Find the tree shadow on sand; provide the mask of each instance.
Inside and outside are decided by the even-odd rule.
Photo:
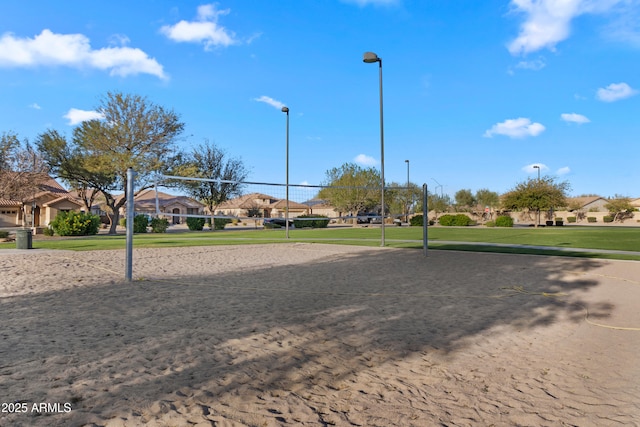
[[[0,373],[8,399],[32,402],[73,402],[73,411],[68,414],[11,416],[12,425],[67,425],[122,425],[200,423],[211,426],[226,421],[246,425],[373,425],[380,421],[366,415],[373,401],[392,412],[403,404],[379,370],[403,370],[404,377],[426,376],[442,362],[482,342],[484,335],[516,330],[532,333],[561,321],[576,325],[584,321],[584,305],[593,318],[606,317],[612,306],[607,303],[586,303],[581,296],[599,283],[583,274],[601,265],[598,260],[432,251],[427,259],[414,250],[370,250],[305,264],[285,265],[212,275],[190,275],[186,270],[178,277],[158,277],[135,282],[98,285],[0,300],[0,322],[3,331]],[[47,386],[36,393],[23,380],[38,377]],[[405,392],[419,393],[419,387],[407,385]],[[415,408],[402,415],[410,418]],[[351,401],[352,408],[340,407]]]

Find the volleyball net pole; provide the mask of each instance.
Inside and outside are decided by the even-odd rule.
[[[126,209],[126,261],[125,278],[128,282],[132,282],[133,248],[134,214],[135,216],[134,195],[135,176],[138,174],[131,168],[127,168],[127,173]]]

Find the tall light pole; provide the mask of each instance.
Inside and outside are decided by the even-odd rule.
[[[407,165],[407,206],[406,217],[405,219],[408,224],[409,220],[408,217],[410,208],[409,202],[410,188],[410,181],[409,177],[410,171],[410,162],[409,160],[405,160],[405,161]]]
[[[368,63],[379,63],[379,85],[380,129],[381,166],[381,208],[382,212],[381,231],[381,246],[385,246],[385,213],[384,190],[385,185],[384,170],[384,131],[383,108],[383,94],[382,63],[382,59],[372,52],[365,52],[363,56],[363,62]]]
[[[286,188],[285,227],[286,239],[289,239],[289,107],[283,106],[281,110],[282,112],[286,113],[286,185],[285,183]]]

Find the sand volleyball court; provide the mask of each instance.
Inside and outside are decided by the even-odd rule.
[[[0,253],[0,389],[2,426],[429,426],[617,426],[640,425],[640,262],[443,251],[431,250],[427,259],[417,250],[309,244],[280,244],[162,249],[134,249],[134,282],[124,282],[124,251]]]

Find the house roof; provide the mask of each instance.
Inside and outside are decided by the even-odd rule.
[[[262,208],[266,208],[282,210],[286,208],[286,199],[279,199],[269,195],[261,193],[251,193],[227,201],[217,207],[221,210],[228,209],[241,209]],[[304,210],[309,208],[308,205],[289,200],[289,210]],[[260,200],[265,202],[256,202],[256,200]]]
[[[44,196],[54,197],[54,199],[65,196],[71,196],[69,192],[57,182],[54,178],[47,176],[43,183],[39,185],[40,192],[35,193],[32,198],[30,196],[29,201],[40,198]],[[20,207],[22,204],[22,202],[17,200],[5,199],[0,198],[0,206],[11,207]]]
[[[314,198],[306,201],[302,202],[302,204],[308,207],[317,208],[333,208],[333,207],[328,200],[316,198]]]
[[[600,200],[606,201],[607,200],[599,196],[585,196],[583,197],[577,197],[569,198],[568,200],[568,204],[571,204],[576,203],[583,207],[590,204]]]
[[[250,193],[227,201],[218,206],[218,209],[248,209],[256,207],[269,207],[273,202],[279,200],[274,197],[266,194],[260,193]],[[267,200],[269,202],[265,203],[256,204],[255,199],[263,200]]]
[[[303,209],[301,210],[309,209],[309,206],[290,200],[289,201],[289,209],[292,210],[298,210]],[[270,205],[270,207],[282,210],[286,208],[286,199],[280,199]]]
[[[70,195],[64,195],[62,196],[57,198],[49,201],[43,204],[43,206],[52,206],[59,203],[63,201],[69,201],[79,206],[83,206],[83,203],[78,200]]]
[[[178,203],[191,208],[201,208],[205,206],[196,200],[186,196],[177,196],[162,192],[157,192],[158,204],[162,207]],[[141,191],[134,199],[135,204],[139,206],[148,206],[155,207],[156,199],[156,191],[151,189]]]

